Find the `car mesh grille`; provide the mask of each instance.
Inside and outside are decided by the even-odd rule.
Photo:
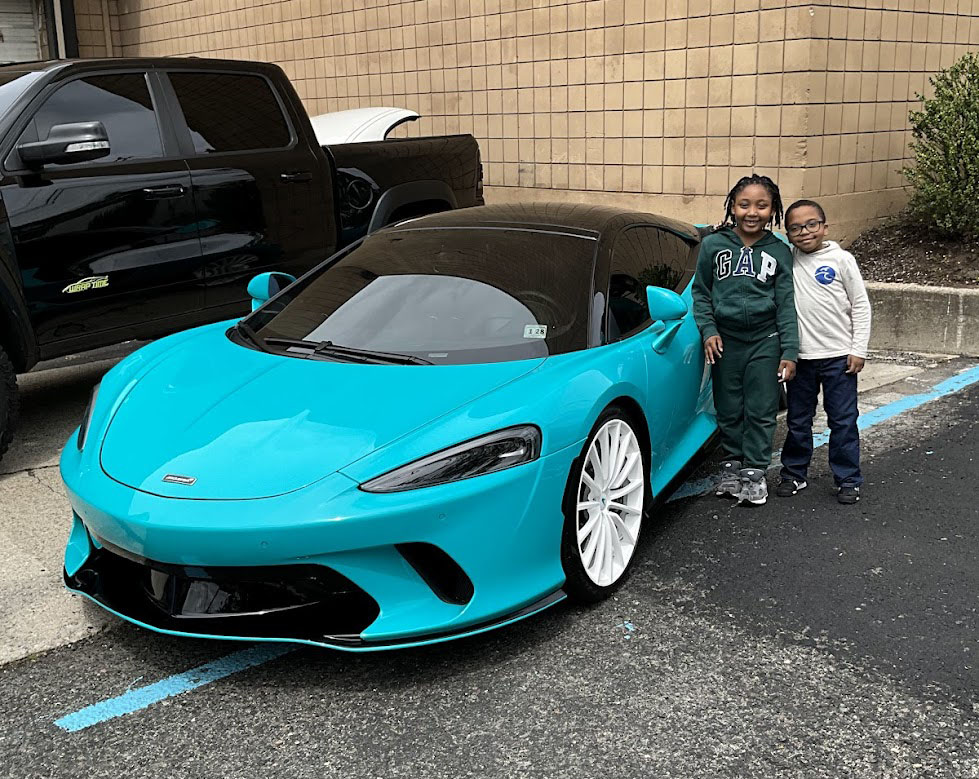
[[[326,566],[310,564],[254,567],[206,567],[170,565],[140,558],[104,543],[101,549],[95,549],[80,570],[66,580],[68,586],[84,592],[112,610],[156,628],[207,635],[266,638],[283,638],[319,641],[336,638],[353,639],[375,620],[380,610],[375,600],[350,580]]]

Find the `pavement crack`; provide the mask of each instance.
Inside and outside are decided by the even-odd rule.
[[[23,473],[27,473],[34,477],[34,471],[42,471],[54,468],[59,468],[58,464],[50,464],[52,465],[47,465],[28,467],[10,471],[5,471],[0,474],[0,478],[7,476],[17,475]]]
[[[53,494],[61,498],[65,497],[62,493],[56,490],[48,484],[42,481],[37,474],[36,471],[55,467],[57,466],[45,466],[41,468],[29,468],[19,472],[20,473],[27,473],[32,478],[41,486],[48,490]]]

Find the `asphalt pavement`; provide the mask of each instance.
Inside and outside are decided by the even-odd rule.
[[[908,406],[864,432],[865,499],[846,508],[834,500],[824,447],[818,449],[811,486],[797,496],[748,510],[714,497],[692,497],[661,505],[646,528],[633,575],[614,598],[587,609],[564,604],[502,630],[432,647],[358,656],[304,648],[119,716],[101,715],[74,733],[55,723],[89,706],[134,695],[218,658],[239,654],[244,645],[169,638],[82,610],[76,613],[78,634],[54,636],[48,648],[0,667],[0,777],[176,776],[181,777],[729,777],[979,777],[979,622],[979,510],[974,495],[979,434],[979,383],[936,400]],[[56,445],[39,436],[1,462],[0,495],[21,501],[21,517],[36,504],[54,513]],[[56,380],[31,378],[30,396],[51,404],[32,421],[55,435],[81,409],[101,364],[91,362]],[[864,410],[894,408],[970,364],[910,357],[895,361],[896,378],[861,399]],[[55,525],[39,537],[52,539],[21,550],[28,561],[54,556]],[[0,529],[6,541],[26,535],[6,514]],[[60,590],[52,602],[79,603]]]

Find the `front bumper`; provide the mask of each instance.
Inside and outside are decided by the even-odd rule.
[[[62,473],[76,518],[65,554],[65,584],[127,620],[165,633],[246,640],[281,640],[352,649],[386,648],[442,640],[496,627],[562,600],[563,571],[560,564],[561,502],[575,446],[523,466],[449,485],[386,495],[364,493],[349,479],[338,473],[302,490],[273,498],[235,501],[173,499],[140,492],[112,480],[99,469],[79,467],[76,448],[70,441],[62,458]]]

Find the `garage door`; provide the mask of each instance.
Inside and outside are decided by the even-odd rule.
[[[32,0],[0,0],[0,63],[22,62],[40,59]]]

